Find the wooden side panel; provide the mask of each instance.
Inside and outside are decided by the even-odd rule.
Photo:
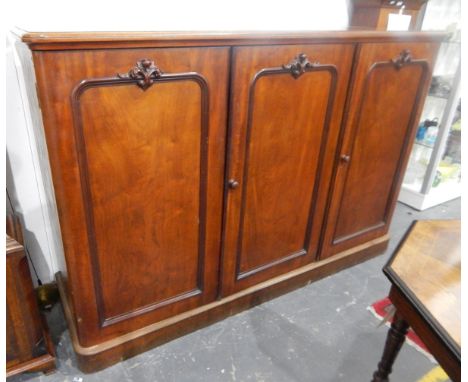
[[[345,91],[351,65],[353,46],[337,45],[305,45],[301,46],[236,48],[233,57],[232,104],[228,179],[240,187],[232,188],[228,185],[224,257],[223,294],[231,293],[314,260],[317,253],[318,237],[321,227],[322,206],[329,182]]]
[[[344,250],[387,233],[411,146],[425,94],[428,86],[437,44],[363,44],[360,49],[350,101],[340,160],[336,164],[336,176],[331,204],[325,231],[322,258]]]
[[[42,338],[42,331],[41,322],[34,289],[29,271],[29,268],[23,247],[11,237],[7,236],[6,245],[6,289],[7,333],[6,339],[7,347],[7,356],[8,366],[31,360],[35,356],[36,346]]]
[[[6,334],[5,338],[6,346],[6,377],[29,371],[42,371],[48,373],[55,369],[55,352],[54,347],[50,339],[46,322],[39,310],[37,295],[32,282],[29,266],[23,245],[23,236],[21,224],[18,216],[9,213],[6,218],[6,255],[5,262],[6,270],[5,275],[6,297]]]
[[[214,300],[217,294],[221,225],[228,60],[228,48],[204,48],[200,49],[152,49],[34,53],[39,92],[68,268],[70,272],[68,281],[77,322],[79,340],[83,346],[90,346],[112,338],[118,333],[131,331]]]
[[[6,309],[6,358],[7,368],[19,363],[20,361],[20,353],[17,341],[14,335],[14,331],[13,320],[9,310],[8,306],[7,304]]]

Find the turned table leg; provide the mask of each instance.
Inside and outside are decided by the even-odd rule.
[[[392,370],[392,366],[404,342],[409,326],[405,320],[399,316],[397,311],[395,315],[394,320],[388,333],[383,354],[381,360],[378,365],[378,368],[373,375],[372,382],[387,382],[389,381],[388,377]]]

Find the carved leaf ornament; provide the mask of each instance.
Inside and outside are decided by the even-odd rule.
[[[163,73],[160,68],[155,65],[154,62],[148,59],[140,59],[133,68],[131,68],[127,74],[118,74],[118,77],[124,79],[132,79],[137,81],[137,85],[144,90],[146,90],[153,84],[155,80],[159,79]]]
[[[401,69],[403,66],[412,62],[412,58],[410,50],[406,49],[400,53],[400,55],[395,58],[391,60],[397,70]]]
[[[282,66],[282,69],[289,70],[291,75],[296,79],[300,77],[303,74],[309,69],[320,64],[317,62],[310,62],[307,57],[304,53],[301,53],[295,57],[291,62],[287,64]]]

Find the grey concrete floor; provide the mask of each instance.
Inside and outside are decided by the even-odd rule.
[[[28,381],[63,382],[107,381],[178,382],[259,381],[269,382],[310,381],[329,382],[333,381],[360,382],[370,380],[383,350],[387,330],[385,326],[377,327],[378,321],[366,308],[374,302],[386,296],[390,285],[381,270],[413,219],[460,218],[460,198],[422,212],[416,211],[402,204],[397,205],[391,228],[391,239],[389,247],[385,254],[299,289],[210,326],[182,337],[94,374],[84,374],[78,370],[60,306],[56,306],[48,317],[58,356],[58,371],[48,377],[38,373],[12,377],[9,382]],[[396,362],[391,380],[402,382],[415,382],[435,366],[423,355],[410,346],[404,345]]]

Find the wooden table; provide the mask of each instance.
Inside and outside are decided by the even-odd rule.
[[[384,351],[372,381],[379,382],[388,381],[388,376],[391,372],[393,363],[405,339],[409,326],[415,331],[442,367],[453,381],[460,381],[461,376],[461,332],[460,317],[461,301],[460,278],[460,220],[427,220],[425,221],[415,221],[408,231],[383,271],[392,284],[389,297],[396,309],[394,320],[388,333]]]

